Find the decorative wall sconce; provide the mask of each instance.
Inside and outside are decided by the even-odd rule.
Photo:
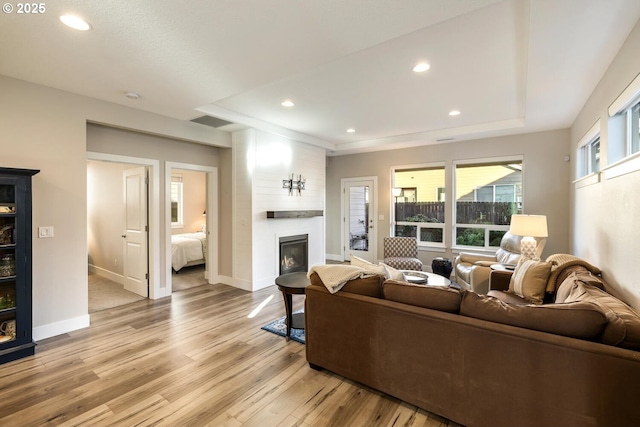
[[[282,188],[289,189],[289,196],[293,195],[293,191],[296,190],[298,195],[301,195],[301,191],[305,189],[306,179],[299,174],[296,181],[293,172],[290,178],[283,180],[283,184]]]

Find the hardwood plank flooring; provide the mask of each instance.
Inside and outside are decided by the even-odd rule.
[[[452,422],[329,372],[312,370],[306,362],[304,345],[261,330],[262,326],[285,313],[281,295],[275,286],[252,293],[221,284],[184,289],[163,300],[146,300],[91,314],[91,327],[38,342],[35,356],[0,366],[0,427],[42,426],[261,426],[291,427],[296,426],[458,426]],[[269,301],[255,317],[248,318],[249,313],[271,296]],[[303,307],[303,297],[294,297],[294,309]]]

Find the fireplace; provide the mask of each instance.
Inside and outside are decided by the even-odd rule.
[[[308,234],[299,235],[280,237],[279,240],[279,266],[280,264],[279,273],[281,275],[286,273],[299,272],[306,272],[308,269]]]

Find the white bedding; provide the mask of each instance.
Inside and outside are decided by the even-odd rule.
[[[186,265],[193,265],[205,263],[206,243],[206,234],[203,232],[197,232],[193,233],[189,233],[174,235],[171,236],[172,248],[172,266],[175,271],[178,271]]]

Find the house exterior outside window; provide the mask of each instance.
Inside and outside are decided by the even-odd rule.
[[[493,249],[499,247],[500,241],[505,232],[509,229],[511,215],[521,213],[523,196],[522,191],[522,158],[489,160],[482,162],[454,162],[455,195],[453,235],[454,246]]]
[[[445,207],[444,201],[445,181],[445,168],[443,164],[394,168],[392,172],[392,188],[401,189],[397,197],[393,197],[394,203],[394,217],[392,234],[396,236],[415,237],[421,247],[444,247]]]

